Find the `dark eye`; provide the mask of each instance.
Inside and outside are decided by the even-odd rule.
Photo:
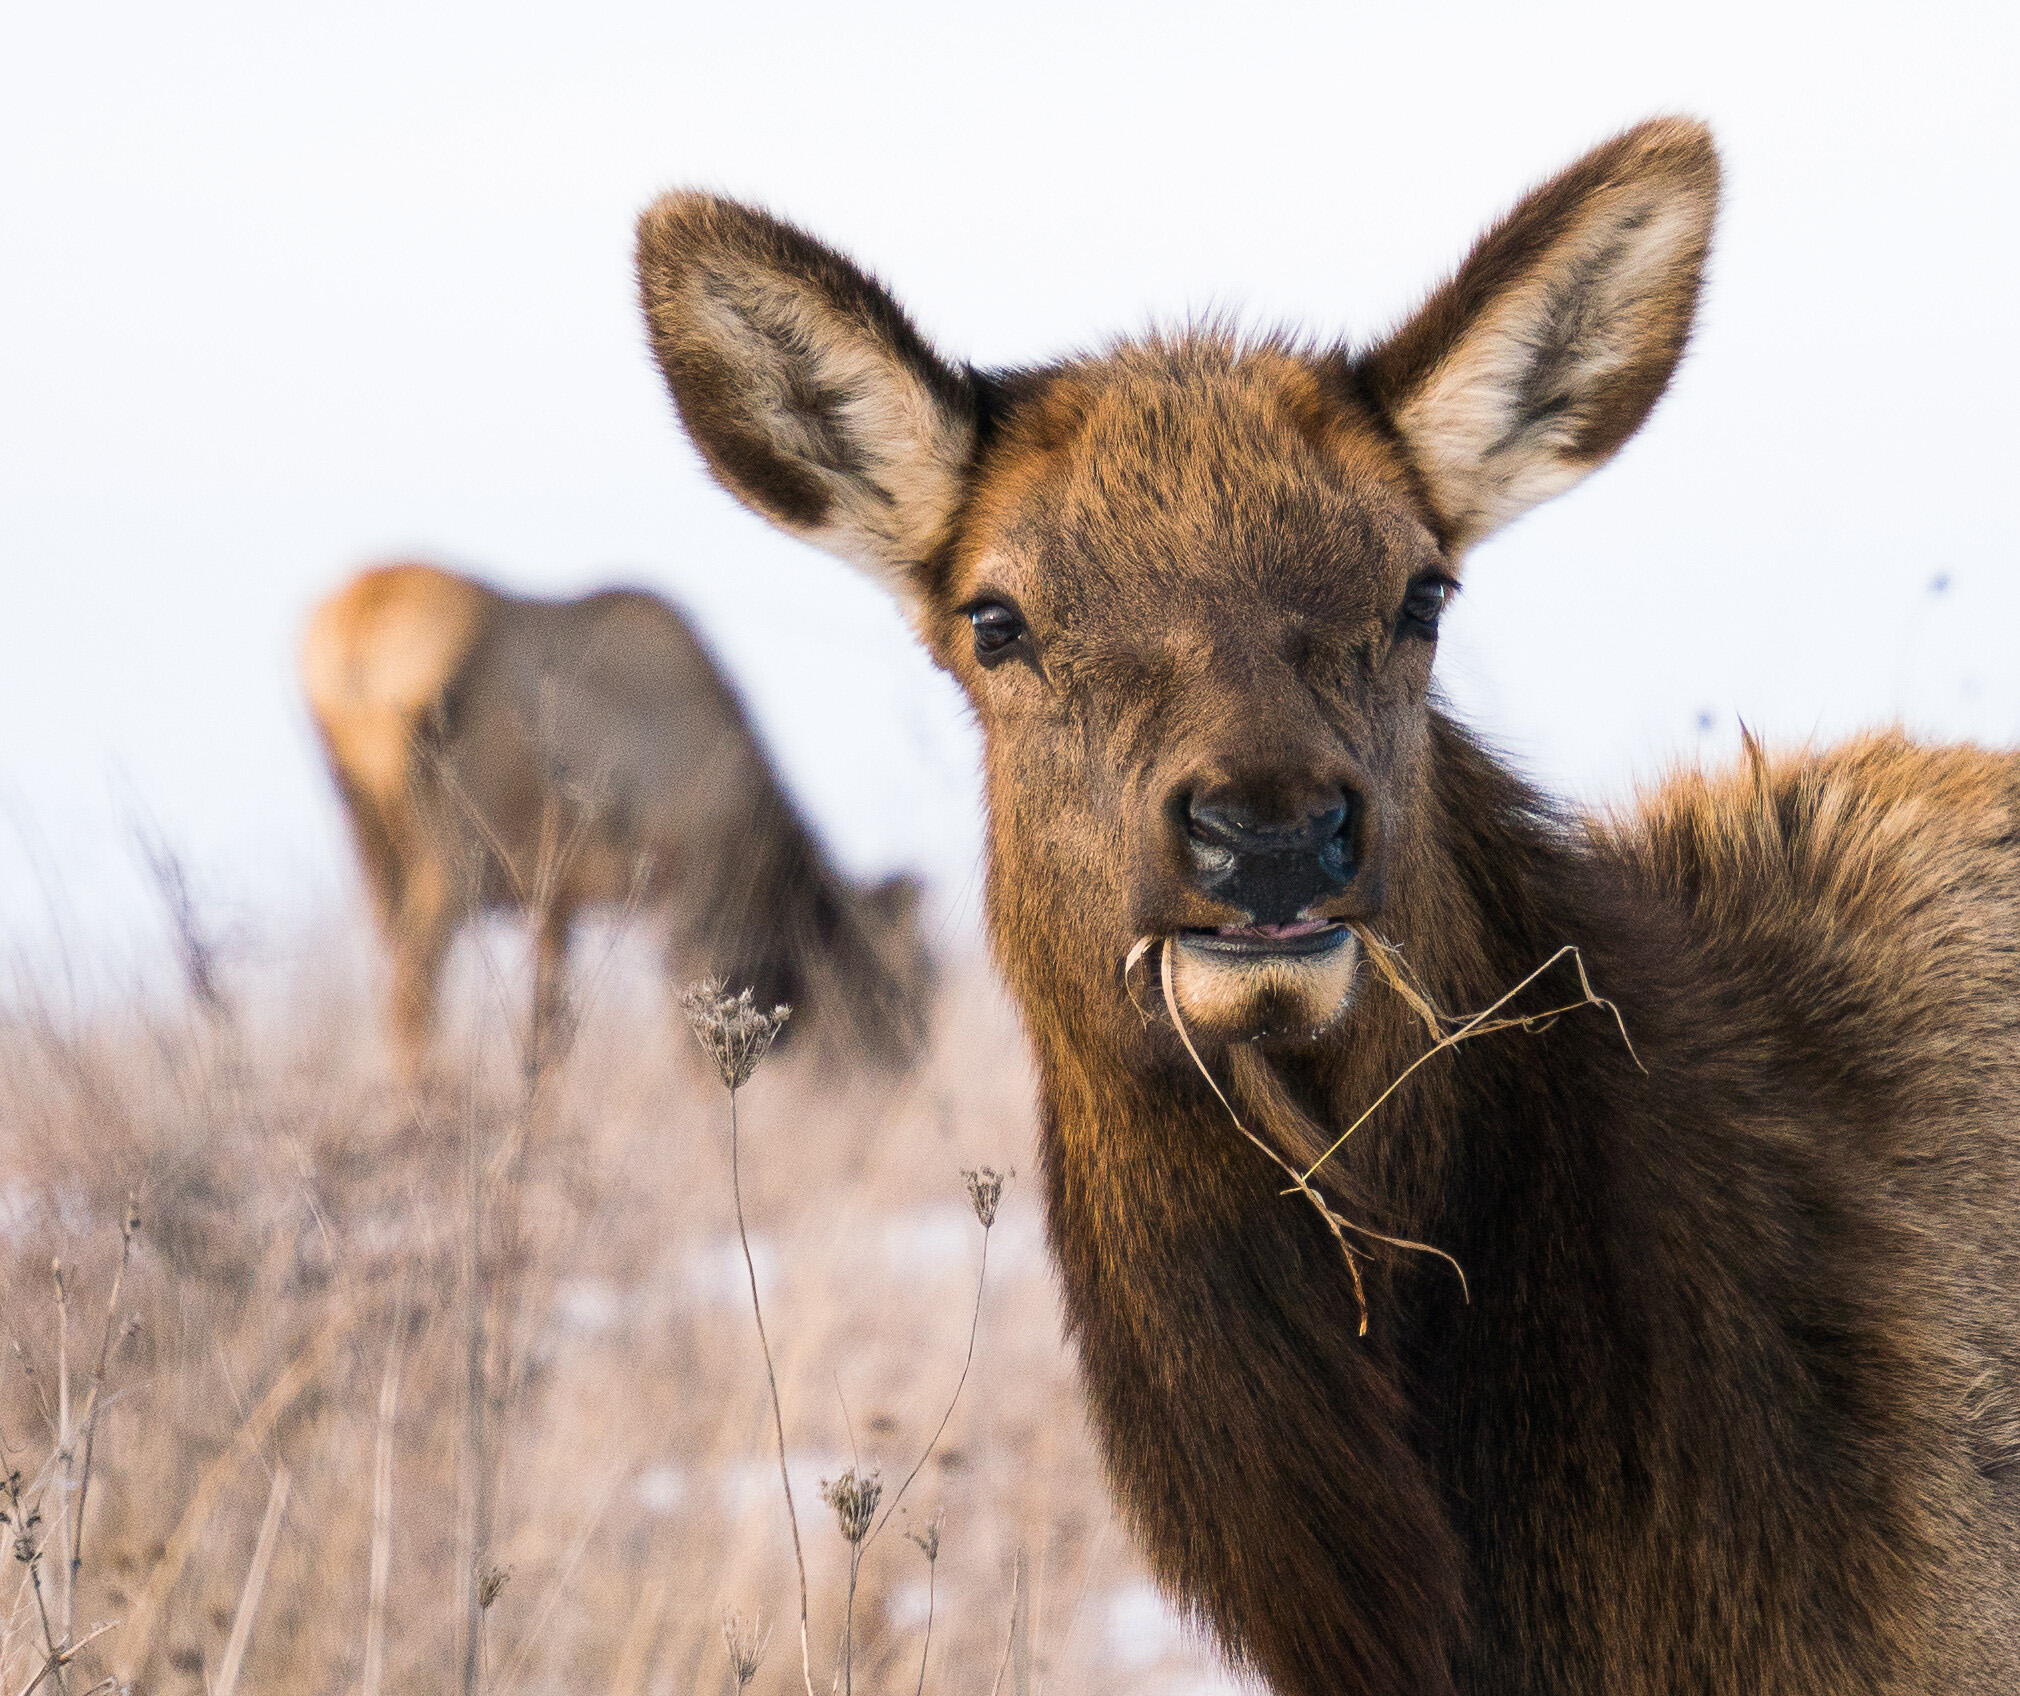
[[[1010,607],[1000,602],[988,601],[971,608],[968,614],[974,633],[976,659],[986,667],[1001,662],[1026,634],[1026,627],[1021,617]]]
[[[1412,584],[1405,597],[1399,621],[1399,635],[1428,639],[1435,637],[1439,619],[1457,586],[1445,578],[1428,578]]]

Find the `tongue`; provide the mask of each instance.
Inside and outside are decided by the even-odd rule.
[[[1223,936],[1277,940],[1298,938],[1314,934],[1330,927],[1332,920],[1313,918],[1283,923],[1220,927],[1218,934]]]

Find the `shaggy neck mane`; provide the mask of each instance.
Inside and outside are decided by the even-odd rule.
[[[1662,1233],[1635,1225],[1632,1196],[1689,1181],[1677,1172],[1621,1177],[1621,1152],[1651,1092],[1608,1012],[1585,1007],[1536,1032],[1509,1030],[1436,1056],[1372,1117],[1315,1179],[1335,1210],[1377,1231],[1434,1244],[1465,1267],[1472,1295],[1439,1259],[1364,1242],[1368,1335],[1344,1256],[1313,1209],[1241,1134],[1170,1033],[1104,1023],[1108,1047],[1038,993],[1026,993],[1044,1081],[1043,1148],[1052,1243],[1114,1482],[1163,1580],[1199,1605],[1236,1653],[1280,1687],[1419,1696],[1465,1688],[1607,1688],[1597,1618],[1608,1608],[1676,1613],[1646,1550],[1614,1530],[1619,1503],[1660,1493],[1661,1435],[1643,1429],[1650,1396],[1690,1399],[1689,1382],[1655,1386],[1647,1358],[1663,1336],[1701,1336],[1713,1302],[1738,1334],[1760,1297],[1662,1264]],[[1715,1012],[1683,978],[1680,921],[1628,896],[1619,873],[1458,729],[1439,721],[1426,836],[1395,883],[1379,927],[1444,1011],[1480,1009],[1569,942],[1578,945],[1598,993],[1616,1000],[1643,1062],[1681,1065],[1679,1026]],[[1335,1031],[1307,1050],[1203,1053],[1247,1125],[1304,1167],[1429,1044],[1422,1022],[1365,962],[1354,1005]],[[1741,1540],[1756,1509],[1717,1479],[1693,1482],[1699,1507]],[[1509,1009],[1535,1011],[1577,999],[1576,970],[1568,962]],[[1621,1573],[1618,1597],[1556,1619],[1596,1569]],[[1654,1271],[1624,1269],[1617,1245],[1637,1242]],[[1715,1262],[1724,1250],[1713,1223],[1695,1254]],[[1491,1666],[1473,1664],[1474,1644],[1494,1644]]]

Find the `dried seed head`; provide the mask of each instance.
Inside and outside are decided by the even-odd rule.
[[[841,1533],[850,1544],[860,1544],[870,1531],[876,1509],[883,1492],[880,1476],[875,1470],[863,1475],[853,1466],[832,1481],[823,1481],[821,1487],[822,1498],[836,1513]]]
[[[762,1615],[755,1615],[747,1625],[736,1608],[725,1610],[722,1628],[725,1645],[738,1692],[743,1691],[754,1678],[769,1644],[771,1629],[763,1624]]]
[[[791,1012],[790,1006],[776,1005],[769,1014],[757,1010],[747,988],[730,997],[719,980],[707,978],[684,993],[681,1003],[697,1040],[715,1064],[727,1088],[734,1092],[747,1082],[766,1055]]]
[[[996,1172],[992,1167],[963,1170],[963,1175],[975,1214],[985,1230],[993,1227],[1005,1182],[1015,1173],[1005,1174]]]
[[[940,1547],[941,1533],[941,1516],[937,1514],[922,1532],[907,1532],[908,1538],[921,1548],[930,1565],[936,1562]]]
[[[480,1569],[478,1581],[478,1598],[481,1609],[488,1611],[498,1599],[510,1578],[512,1568],[493,1565]]]
[[[41,1522],[40,1508],[32,1508],[24,1512],[20,1509],[18,1494],[15,1498],[15,1511],[13,1515],[0,1514],[0,1523],[8,1524],[14,1532],[13,1547],[14,1559],[25,1565],[33,1565],[39,1558],[41,1551],[41,1540],[36,1534]]]
[[[142,1222],[137,1196],[130,1196],[122,1225],[123,1234],[129,1238],[138,1233]]]

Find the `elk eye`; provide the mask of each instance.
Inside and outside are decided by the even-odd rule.
[[[975,653],[979,662],[986,666],[1001,662],[1026,634],[1026,627],[1020,616],[1011,608],[1000,602],[988,601],[971,608],[968,615],[973,629]]]
[[[1399,621],[1399,635],[1429,639],[1435,637],[1439,619],[1456,587],[1448,578],[1430,578],[1412,584],[1405,597]]]

